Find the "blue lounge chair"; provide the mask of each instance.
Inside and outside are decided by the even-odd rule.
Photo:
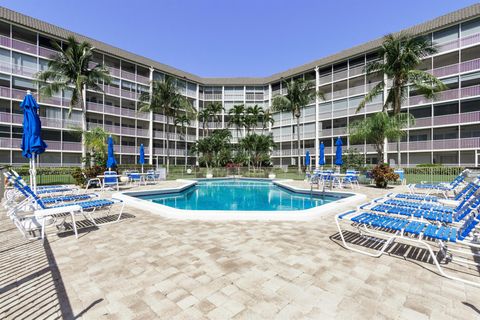
[[[451,261],[468,266],[480,266],[477,252],[480,248],[480,244],[474,235],[480,222],[478,214],[478,210],[474,210],[463,219],[463,223],[459,225],[439,224],[434,224],[414,219],[408,219],[377,213],[351,210],[346,212],[336,215],[335,220],[343,246],[347,249],[373,257],[380,257],[394,242],[411,243],[417,246],[424,247],[427,251],[440,274],[450,279],[476,286],[480,286],[480,282],[455,275],[446,272],[442,266],[442,260],[446,265]],[[382,244],[374,249],[366,249],[361,246],[352,245],[345,240],[344,229],[342,225],[355,229],[362,238]],[[434,251],[433,246],[438,246],[438,252]]]
[[[421,190],[426,191],[427,194],[434,193],[438,193],[442,194],[446,198],[448,198],[448,193],[455,190],[457,188],[463,183],[465,179],[469,174],[471,170],[465,169],[452,181],[448,183],[422,184],[424,183],[418,184],[412,184],[408,185],[410,192],[414,194]]]
[[[119,181],[117,173],[114,171],[107,171],[105,172],[104,173],[104,177],[103,181],[102,188],[103,189],[111,187],[116,187],[116,190],[119,191]]]
[[[124,207],[123,201],[115,198],[109,199],[97,199],[85,201],[77,201],[77,202],[49,205],[48,201],[46,202],[30,189],[29,185],[23,185],[14,179],[14,185],[20,192],[26,196],[26,201],[36,206],[33,216],[38,218],[47,216],[54,217],[71,214],[75,230],[75,234],[77,235],[75,223],[75,214],[81,214],[95,225],[101,225],[106,223],[97,223],[92,215],[96,210],[103,209],[108,209],[107,216],[112,208],[115,204],[121,205],[121,207],[116,220],[108,222],[109,223],[120,221]],[[8,212],[9,216],[13,217],[17,216],[17,212],[23,208],[23,205],[19,205]],[[44,225],[42,228],[42,239],[44,235]]]
[[[419,201],[432,202],[436,202],[441,199],[444,199],[444,197],[440,198],[436,196],[424,194],[419,194],[403,193],[397,194],[391,193],[387,196],[401,199]],[[480,176],[470,182],[454,196],[452,200],[458,201],[462,199],[470,190],[477,187],[480,183]]]

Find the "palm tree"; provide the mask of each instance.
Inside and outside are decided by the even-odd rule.
[[[350,139],[351,143],[364,143],[365,141],[370,144],[373,144],[377,152],[378,162],[379,164],[383,162],[384,148],[384,143],[385,139],[392,140],[399,139],[407,134],[403,129],[407,127],[408,123],[414,122],[413,116],[407,113],[402,113],[390,116],[385,112],[378,112],[364,119],[352,122],[349,127]]]
[[[200,111],[199,111],[197,116],[198,120],[198,121],[202,123],[203,132],[203,136],[205,136],[205,130],[207,134],[206,133],[207,137],[209,133],[209,129],[207,125],[207,124],[210,118],[210,110],[207,108],[205,108]]]
[[[252,164],[254,168],[260,168],[262,161],[269,159],[269,155],[274,145],[273,139],[271,135],[260,135],[253,133],[245,136],[245,138],[241,139],[240,144],[243,148],[247,152],[249,160],[249,165]]]
[[[236,128],[237,134],[237,138],[240,139],[241,135],[240,136],[240,131],[245,125],[245,108],[243,104],[239,105],[235,105],[232,109],[229,110],[229,120],[228,125],[231,126],[235,126]]]
[[[297,126],[297,151],[298,153],[297,158],[298,170],[301,174],[301,168],[300,125],[301,109],[314,101],[317,96],[322,99],[324,99],[324,95],[320,92],[316,92],[314,82],[301,79],[292,80],[288,82],[284,82],[284,86],[288,89],[286,95],[280,95],[275,97],[272,102],[272,111],[291,112],[297,121],[296,128]]]
[[[95,156],[104,158],[107,150],[107,143],[106,145],[107,140],[110,135],[111,134],[100,127],[96,127],[81,133],[85,138],[84,140],[86,149],[90,150],[91,157],[90,160],[92,165],[95,159]]]
[[[72,90],[72,95],[69,106],[69,117],[71,114],[73,107],[78,106],[82,111],[82,131],[87,133],[86,89],[92,89],[98,91],[102,91],[101,84],[109,84],[111,80],[108,70],[101,64],[97,64],[93,67],[90,66],[93,61],[93,52],[95,48],[89,43],[85,41],[78,43],[74,37],[71,36],[67,39],[65,48],[55,41],[52,44],[58,52],[53,59],[48,61],[48,69],[37,74],[37,80],[40,84],[40,92],[48,97],[67,89]],[[82,157],[86,158],[86,150],[85,135],[82,135]]]
[[[213,101],[215,102],[211,102],[207,105],[207,109],[209,110],[212,121],[213,123],[216,119],[220,124],[222,120],[221,116],[222,112],[224,109],[222,103],[218,101]]]
[[[266,129],[271,125],[273,126],[275,122],[270,108],[266,108],[268,109],[265,109],[263,114],[261,118],[262,128],[262,135]]]
[[[187,169],[187,151],[186,127],[190,125],[191,123],[190,118],[186,115],[188,114],[183,114],[175,118],[174,122],[175,126],[180,126],[181,134],[182,134],[184,138],[185,148],[185,172]]]
[[[403,101],[408,97],[408,85],[412,84],[420,94],[428,98],[433,98],[438,91],[445,90],[446,86],[438,79],[426,71],[418,70],[423,58],[429,55],[436,53],[437,49],[431,45],[427,39],[423,37],[413,37],[408,34],[402,33],[398,35],[389,34],[385,36],[381,47],[378,53],[383,60],[371,62],[366,66],[365,70],[367,74],[372,74],[379,73],[386,76],[392,83],[384,103],[383,108],[383,112],[390,112],[394,115],[400,114]],[[384,80],[375,85],[360,103],[357,109],[357,112],[364,108],[366,103],[370,102],[376,97],[382,93],[387,85]],[[401,162],[400,150],[399,145],[401,141],[397,140],[397,160],[399,167]]]
[[[255,130],[259,120],[263,117],[264,112],[263,108],[258,106],[259,105],[255,105],[253,106],[247,107],[246,111],[245,122],[247,125],[247,132],[250,132],[250,130],[256,131]]]
[[[168,173],[170,161],[170,121],[175,118],[180,111],[184,111],[191,112],[192,106],[188,99],[181,95],[178,91],[173,78],[169,77],[165,77],[165,79],[161,81],[152,81],[152,93],[148,92],[143,92],[140,96],[140,107],[139,111],[150,113],[150,112],[163,114],[166,118],[166,141],[167,173]]]

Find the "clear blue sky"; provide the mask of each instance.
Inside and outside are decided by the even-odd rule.
[[[168,0],[136,0],[132,1],[80,0],[1,0],[0,5],[34,17],[189,72],[205,77],[238,76],[267,76],[311,61],[419,23],[478,2],[463,0],[405,0],[399,1],[377,0],[338,0],[334,1],[306,0],[289,1],[285,0]]]

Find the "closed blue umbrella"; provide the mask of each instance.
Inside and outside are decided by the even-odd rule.
[[[140,155],[139,158],[139,164],[143,165],[142,166],[142,173],[143,171],[143,166],[145,163],[145,159],[144,146],[142,143],[140,146],[140,152],[139,150]]]
[[[322,141],[320,145],[319,158],[319,165],[324,166],[325,164],[325,148],[323,143]]]
[[[307,149],[305,159],[305,166],[308,166],[306,167],[310,166],[311,159],[310,158],[310,153]]]
[[[38,113],[39,106],[29,91],[28,92],[24,99],[20,105],[24,115],[23,120],[23,131],[21,147],[22,151],[22,155],[26,158],[30,159],[30,171],[31,175],[30,180],[32,186],[35,192],[36,190],[36,175],[35,160],[36,156],[46,151],[47,145],[41,137],[41,122]]]
[[[338,137],[335,144],[336,146],[335,164],[339,166],[343,165],[342,154],[342,144],[343,146],[342,140]]]
[[[118,165],[115,159],[114,152],[114,145],[113,140],[111,136],[109,136],[108,141],[108,150],[107,165],[106,163],[108,169],[110,170]]]

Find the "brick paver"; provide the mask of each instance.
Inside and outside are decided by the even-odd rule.
[[[267,318],[290,319],[441,319],[445,318],[468,319],[480,318],[480,289],[454,282],[435,274],[432,264],[390,255],[377,259],[347,251],[335,239],[336,231],[332,215],[311,222],[210,222],[171,220],[127,206],[126,211],[130,216],[119,223],[81,231],[79,239],[67,234],[58,236],[51,234],[44,245],[40,241],[26,242],[3,213],[0,222],[0,319],[38,318],[137,319],[248,319]],[[362,188],[363,192],[374,198],[382,193],[378,189]],[[179,183],[169,181],[162,186],[171,186]]]

